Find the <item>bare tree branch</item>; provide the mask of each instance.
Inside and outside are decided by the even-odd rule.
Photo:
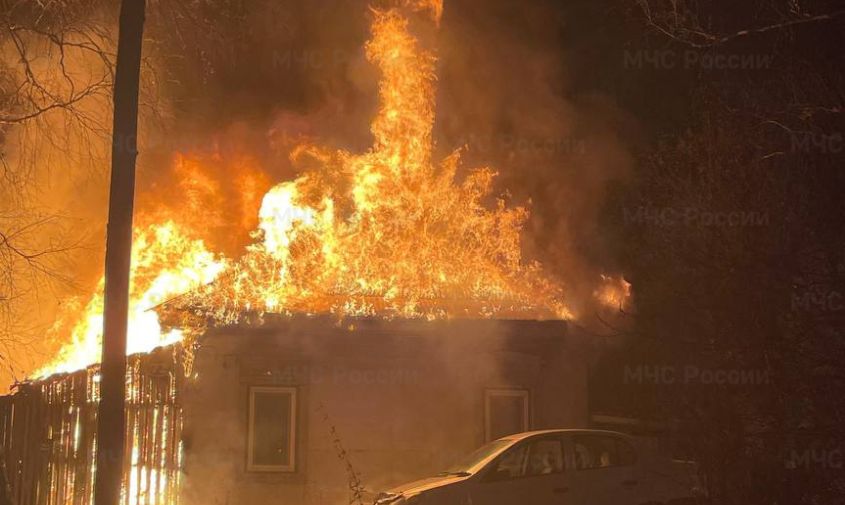
[[[691,47],[704,49],[721,45],[739,38],[781,30],[800,25],[829,21],[845,15],[845,9],[816,15],[802,15],[797,12],[793,11],[795,17],[776,23],[741,30],[725,34],[713,33],[702,28],[693,20],[697,18],[696,14],[683,4],[679,5],[673,1],[671,11],[654,10],[648,0],[637,0],[648,24],[659,32],[673,40]]]

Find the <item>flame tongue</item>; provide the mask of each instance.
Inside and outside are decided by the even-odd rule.
[[[509,208],[499,199],[493,208],[486,207],[495,173],[486,168],[473,170],[461,181],[456,180],[461,158],[457,151],[435,166],[432,161],[432,127],[434,122],[435,56],[419,46],[399,8],[373,12],[372,36],[366,47],[367,58],[381,70],[380,107],[371,127],[374,146],[362,155],[310,145],[301,146],[292,153],[295,161],[309,156],[318,168],[306,172],[293,181],[280,184],[265,196],[261,211],[260,240],[236,267],[235,282],[218,284],[200,303],[217,308],[229,306],[227,317],[236,317],[243,309],[329,311],[345,314],[368,314],[388,308],[401,315],[437,317],[454,313],[453,301],[478,300],[477,312],[490,316],[501,310],[542,309],[547,316],[565,315],[565,308],[557,300],[557,289],[541,277],[538,266],[521,263],[520,233],[528,212],[521,207]],[[432,10],[438,20],[443,3],[415,1],[405,5]]]
[[[443,0],[405,0],[404,5],[408,6],[415,10],[422,11],[428,11],[436,25],[439,25],[443,12]]]
[[[174,222],[169,221],[136,231],[133,246],[127,350],[129,354],[148,352],[159,346],[170,344],[181,340],[183,334],[177,330],[163,332],[156,314],[151,308],[173,297],[212,281],[225,268],[226,263],[207,251],[202,241],[189,239]],[[101,278],[96,293],[81,310],[82,315],[73,325],[70,342],[62,347],[56,359],[32,375],[42,377],[55,373],[70,372],[84,368],[99,361],[103,320],[103,295],[104,279]],[[67,330],[66,318],[59,318],[50,333],[60,334]],[[70,303],[65,309],[68,314],[76,315],[81,311],[77,303]]]
[[[433,55],[418,48],[416,39],[408,32],[408,21],[395,10],[384,12],[376,11],[372,29],[373,37],[366,47],[367,58],[381,69],[382,77],[379,90],[381,106],[371,128],[375,139],[373,163],[389,169],[388,176],[401,177],[404,172],[428,168],[431,151],[431,132],[434,121],[434,69],[435,59]]]

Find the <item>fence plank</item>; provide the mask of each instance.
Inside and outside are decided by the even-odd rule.
[[[95,463],[97,406],[99,399],[99,385],[97,367],[71,374],[59,375],[40,381],[21,384],[13,394],[0,398],[0,450],[6,467],[10,490],[16,505],[92,505]],[[179,398],[182,382],[183,366],[180,348],[176,347],[128,358],[127,379],[126,457],[124,464],[124,505],[177,505],[182,460],[180,443],[182,416]],[[133,478],[135,483],[134,489],[128,488]]]

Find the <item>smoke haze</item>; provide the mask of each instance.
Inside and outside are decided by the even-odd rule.
[[[189,7],[173,1],[152,4],[147,26],[136,216],[137,225],[171,219],[193,231],[214,251],[235,258],[252,239],[262,195],[275,184],[294,177],[299,169],[288,158],[291,148],[306,138],[360,153],[371,145],[369,125],[377,107],[377,71],[365,60],[363,46],[368,36],[369,12],[365,1],[228,2],[224,5],[208,0]],[[483,2],[447,0],[439,35],[423,42],[437,48],[439,56],[435,158],[463,147],[466,168],[489,166],[498,171],[497,194],[506,194],[515,205],[528,204],[531,214],[525,237],[526,256],[542,261],[548,272],[563,284],[569,306],[586,321],[598,308],[593,299],[603,273],[617,274],[598,222],[608,183],[625,176],[630,162],[624,140],[631,128],[630,120],[606,96],[570,89],[569,57],[561,39],[571,21],[553,2]],[[38,323],[44,329],[72,295],[86,297],[97,284],[102,271],[108,171],[107,136],[86,138],[91,154],[64,158],[63,162],[36,160],[38,187],[46,189],[32,199],[46,211],[66,216],[84,246],[69,255],[74,280],[39,302]],[[24,374],[55,350],[56,342],[40,341],[20,362],[18,373]],[[110,125],[107,100],[90,104],[101,124]],[[33,144],[41,147],[47,140],[38,137]]]

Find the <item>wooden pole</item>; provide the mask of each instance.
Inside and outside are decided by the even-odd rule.
[[[145,5],[145,0],[121,0],[118,46],[113,96],[114,100],[112,160],[106,247],[104,307],[104,319],[97,440],[96,480],[94,494],[94,505],[119,505],[123,472],[125,424],[126,341],[129,298],[129,274],[130,270],[135,182],[135,164],[137,152],[137,127],[139,84]]]

